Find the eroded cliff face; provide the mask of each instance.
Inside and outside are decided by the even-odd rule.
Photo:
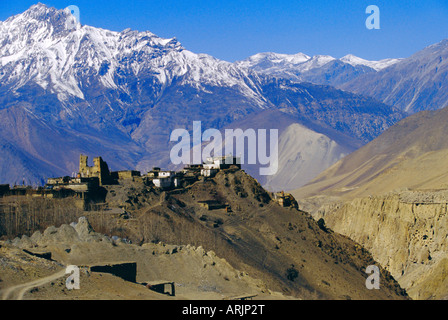
[[[406,191],[398,193],[381,196],[358,198],[344,204],[339,204],[320,209],[319,215],[324,217],[326,224],[335,231],[345,235],[358,242],[371,252],[375,260],[388,270],[413,299],[448,299],[448,218],[447,211],[448,191]]]

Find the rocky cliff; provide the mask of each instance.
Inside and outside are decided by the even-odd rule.
[[[324,217],[326,224],[335,231],[343,234],[358,242],[371,252],[374,258],[391,273],[406,290],[413,299],[448,299],[448,238],[447,191],[403,191],[383,196],[360,198],[341,204],[334,204],[321,209],[316,217]]]

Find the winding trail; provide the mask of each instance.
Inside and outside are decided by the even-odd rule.
[[[33,288],[41,286],[62,277],[66,275],[66,268],[56,273],[46,277],[23,284],[18,285],[10,287],[6,289],[0,291],[3,300],[8,300],[9,298],[13,300],[15,296],[15,300],[22,300],[25,293],[29,291]]]

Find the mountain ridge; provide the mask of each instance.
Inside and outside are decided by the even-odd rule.
[[[440,109],[448,105],[448,100],[446,82],[448,74],[448,38],[429,46],[409,57],[377,73],[370,76],[362,75],[358,79],[350,81],[340,86],[341,89],[370,96],[389,105],[393,105],[411,114],[419,111]]]
[[[446,123],[448,119],[448,107],[439,110],[418,112],[395,124],[377,138],[336,163],[306,185],[299,189],[292,191],[302,209],[312,213],[315,219],[322,218],[331,229],[352,239],[364,246],[394,277],[407,291],[413,299],[435,299],[442,300],[447,298],[446,274],[448,250],[446,246],[448,221],[446,211],[448,200],[448,168],[446,160],[448,156],[448,144],[445,138],[448,133]]]
[[[401,189],[408,188],[439,189],[448,186],[445,181],[447,174],[446,166],[443,160],[448,152],[448,145],[443,137],[447,134],[445,124],[448,118],[448,108],[433,111],[423,111],[410,116],[391,127],[377,138],[349,155],[326,170],[301,189],[293,191],[297,197],[301,198],[323,194],[340,197],[347,201],[360,196],[381,195]]]
[[[400,111],[367,98],[337,90],[330,87],[296,83],[289,80],[275,79],[229,62],[219,60],[206,54],[196,54],[185,49],[175,38],[163,39],[148,31],[139,32],[128,29],[118,32],[78,24],[72,29],[68,29],[66,23],[73,20],[69,12],[39,4],[0,23],[0,101],[0,110],[23,108],[26,116],[40,121],[25,122],[32,126],[53,128],[57,133],[52,144],[53,151],[48,149],[45,135],[23,136],[2,120],[9,129],[2,132],[3,139],[18,146],[23,154],[31,153],[43,159],[53,159],[52,173],[45,169],[45,174],[59,175],[77,166],[69,158],[75,159],[73,152],[100,155],[99,150],[115,161],[114,166],[135,168],[146,172],[154,166],[169,167],[170,132],[178,128],[192,129],[192,121],[202,121],[204,128],[222,129],[236,121],[249,119],[260,111],[273,109],[289,115],[297,122],[314,124],[351,137],[355,146],[366,143],[405,115]],[[3,170],[0,174],[2,182],[9,183],[18,179],[17,174]],[[67,150],[70,155],[61,167],[56,149]],[[24,126],[21,131],[39,132]],[[25,170],[22,175],[33,175]],[[250,127],[258,128],[254,121]],[[39,184],[45,179],[42,173]]]
[[[352,80],[357,79],[360,75],[376,73],[401,61],[401,59],[385,59],[377,61],[370,61],[348,54],[339,59],[333,57],[328,55],[321,55],[309,56],[303,53],[291,54],[282,54],[270,52],[266,52],[253,55],[243,60],[235,62],[237,65],[252,69],[261,73],[284,78],[287,78],[295,81],[336,86],[343,85]]]

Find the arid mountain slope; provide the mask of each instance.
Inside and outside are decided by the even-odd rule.
[[[44,237],[52,235],[49,241],[43,241],[39,234],[21,240],[17,239],[11,243],[18,245],[43,246],[53,253],[54,259],[61,263],[97,263],[108,260],[139,260],[144,274],[141,279],[156,280],[166,276],[178,283],[186,283],[190,279],[200,283],[201,258],[206,266],[204,272],[205,285],[199,288],[197,294],[208,292],[209,297],[222,298],[221,293],[240,295],[248,292],[242,292],[244,288],[272,292],[301,299],[408,299],[407,294],[381,265],[371,258],[370,253],[353,241],[329,230],[319,224],[308,214],[294,208],[280,207],[261,186],[258,182],[243,171],[226,170],[219,172],[215,178],[202,179],[187,188],[164,192],[135,182],[124,185],[108,186],[107,204],[111,209],[125,203],[128,219],[119,218],[106,211],[87,213],[91,223],[108,235],[111,231],[131,240],[134,244],[128,252],[125,246],[113,249],[104,236],[93,234],[92,243],[78,243],[76,232],[67,225],[63,227],[64,233],[69,234],[68,244],[59,245],[61,238],[55,228],[45,231]],[[366,288],[366,268],[370,265],[380,266],[381,290],[370,290]],[[155,250],[151,245],[160,242],[171,244],[166,250],[177,251],[172,258],[162,254],[158,263],[157,257],[145,258],[144,248]],[[218,208],[210,210],[204,207],[202,201],[213,201],[228,205],[231,209]],[[189,244],[208,254],[195,254],[192,259],[183,256],[190,251],[184,249]],[[247,273],[249,282],[236,279],[233,269]],[[163,262],[166,272],[153,271],[151,265]],[[217,258],[215,265],[207,263],[212,250],[222,261]],[[191,263],[193,274],[188,273],[180,264]],[[213,271],[221,264],[225,267],[221,273]],[[227,277],[230,281],[225,280],[225,270],[231,272]],[[88,231],[80,237],[90,236]]]
[[[418,113],[396,124],[372,142],[346,157],[324,172],[306,186],[294,192],[303,208],[307,207],[316,219],[323,218],[329,227],[363,245],[392,274],[414,299],[446,299],[448,294],[446,287],[446,260],[448,256],[447,240],[448,172],[448,143],[446,139],[447,133],[448,108],[435,111],[426,111]]]
[[[448,132],[446,124],[448,120],[448,108],[435,111],[426,111],[418,113],[403,120],[386,131],[376,139],[341,160],[323,172],[319,176],[304,187],[292,192],[298,199],[318,195],[338,196],[344,199],[352,199],[359,196],[377,195],[402,188],[444,188],[448,186],[448,143],[446,139]]]
[[[139,192],[131,199],[141,207],[133,214],[136,219],[123,226],[134,243],[160,241],[173,244],[190,244],[214,251],[216,255],[228,261],[233,268],[247,272],[251,277],[263,281],[270,290],[280,292],[285,295],[309,299],[403,299],[401,290],[387,273],[382,274],[385,284],[383,290],[377,291],[367,290],[365,286],[365,269],[368,265],[377,264],[371,258],[369,253],[352,241],[338,234],[322,230],[308,213],[291,208],[284,208],[274,202],[257,181],[243,171],[229,172],[221,171],[215,178],[199,181],[183,191],[166,192],[160,195]],[[207,210],[198,202],[212,200],[228,204],[233,212],[227,213],[225,209]],[[142,199],[154,199],[148,200],[145,206]],[[122,192],[116,191],[117,196]]]
[[[267,154],[271,156],[272,166],[277,166],[277,173],[270,175],[260,175],[260,167],[265,167],[269,165],[253,164],[248,164],[246,160],[242,166],[251,176],[257,179],[264,188],[270,191],[277,191],[294,189],[304,185],[315,177],[325,168],[330,166],[346,155],[363,145],[363,141],[351,137],[317,121],[309,119],[302,119],[298,120],[296,116],[277,110],[265,110],[236,122],[224,128],[236,130],[240,129],[245,133],[255,129],[263,129],[267,130],[266,144],[268,148]],[[270,149],[270,132],[273,128],[278,130],[278,156],[272,156]],[[257,141],[246,139],[244,143],[246,147],[244,159],[248,159],[249,146],[254,148],[258,154],[264,154],[267,150],[260,150],[258,145],[259,141],[258,136]],[[222,154],[225,154],[225,143],[223,142]],[[224,138],[224,130],[221,130]]]

